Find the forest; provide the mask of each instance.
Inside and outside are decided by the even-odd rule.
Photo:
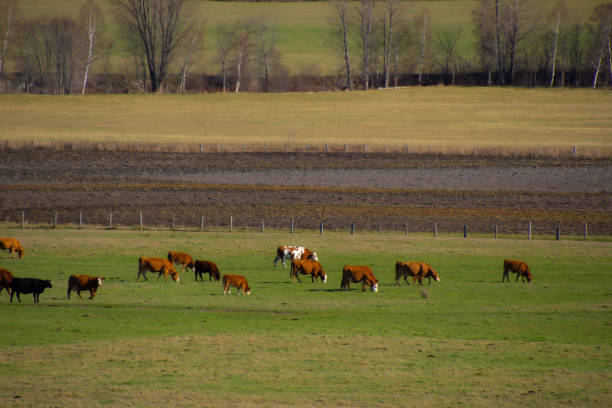
[[[563,0],[547,1],[524,0],[418,1],[384,0],[337,0],[314,2],[222,2],[175,0],[84,0],[80,2],[59,1],[51,13],[35,0],[0,0],[0,91],[4,93],[62,94],[167,92],[173,93],[329,91],[439,85],[606,88],[612,84],[612,2]]]

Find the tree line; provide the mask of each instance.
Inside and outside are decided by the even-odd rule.
[[[333,74],[322,74],[315,63],[292,72],[284,65],[274,29],[255,19],[247,19],[231,24],[217,24],[214,55],[204,55],[204,25],[190,16],[184,0],[110,0],[113,15],[106,17],[95,0],[84,0],[74,16],[21,18],[18,0],[0,0],[0,91],[51,94],[143,92],[193,92],[212,91],[233,92],[248,91],[271,92],[385,88],[410,85],[457,84],[490,86],[607,87],[612,86],[612,1],[595,6],[589,18],[583,21],[573,16],[564,0],[558,0],[548,13],[537,12],[537,0],[478,0],[472,14],[471,34],[457,29],[434,30],[435,24],[427,7],[416,9],[413,3],[399,0],[329,0],[334,31],[335,49],[342,64]],[[114,18],[122,29],[115,43],[105,31],[107,18]],[[216,72],[198,72],[193,68],[206,58],[220,68]],[[118,49],[124,53],[123,66],[112,68],[110,60],[111,51]],[[470,34],[475,38],[473,49],[466,51],[458,48],[461,38]]]

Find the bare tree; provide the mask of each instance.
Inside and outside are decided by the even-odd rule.
[[[4,0],[0,2],[0,32],[3,36],[2,41],[2,48],[0,52],[0,91],[4,91],[4,72],[5,60],[9,42],[9,40],[14,30],[16,16],[18,9],[18,5],[16,0]]]
[[[349,90],[353,90],[351,68],[349,52],[348,32],[349,30],[349,0],[332,0],[336,14],[338,26],[338,30],[343,50],[346,74],[346,86]]]
[[[175,51],[184,37],[187,29],[185,25],[183,11],[183,0],[109,0],[116,7],[116,15],[120,23],[128,32],[129,40],[138,44],[132,50],[140,53],[147,66],[148,77],[152,92],[160,91],[167,76],[169,67],[173,59]]]
[[[238,93],[240,89],[243,80],[247,75],[255,42],[254,41],[255,26],[253,22],[249,21],[244,21],[239,24],[235,31],[234,42],[234,51],[235,55],[234,62],[236,80],[234,92]]]
[[[553,43],[551,61],[551,74],[549,87],[553,87],[554,85],[557,57],[558,42],[559,36],[559,31],[562,20],[565,18],[567,11],[567,6],[564,0],[559,0],[555,6],[553,10],[552,17],[552,23]]]
[[[204,38],[203,30],[199,29],[191,30],[187,38],[187,45],[184,51],[183,59],[181,64],[180,77],[179,92],[182,94],[186,93],[186,85],[188,74],[192,64],[196,63],[199,57],[199,52],[198,54],[199,47],[202,43]]]
[[[82,27],[82,31],[87,34],[87,60],[85,66],[83,79],[82,94],[85,95],[87,91],[87,85],[88,77],[91,66],[98,57],[97,49],[100,37],[101,27],[104,23],[104,17],[102,11],[94,0],[86,0],[79,10],[79,22]]]
[[[358,9],[358,13],[360,17],[360,35],[362,44],[362,78],[364,91],[369,89],[370,75],[370,58],[371,40],[373,31],[373,27],[375,2],[374,0],[361,0],[360,7]]]
[[[218,59],[221,65],[222,85],[223,93],[226,93],[227,87],[227,71],[229,55],[233,47],[234,47],[235,35],[232,29],[226,25],[217,25],[216,33],[217,41],[217,47]]]
[[[455,32],[446,30],[441,32],[436,35],[436,41],[435,46],[438,52],[439,58],[439,63],[442,74],[446,77],[450,79],[448,82],[454,85],[456,58],[456,45],[460,37],[460,31]]]
[[[383,27],[384,39],[383,37],[384,59],[383,65],[384,71],[384,87],[388,89],[390,78],[391,57],[395,39],[394,38],[394,25],[397,24],[397,19],[400,12],[398,0],[386,0],[386,5],[383,23]]]
[[[262,88],[265,93],[270,91],[272,68],[277,65],[280,55],[276,47],[276,39],[274,31],[269,28],[265,24],[261,24],[257,29],[257,41],[256,50],[258,65],[259,65],[262,78]]]
[[[430,40],[431,36],[431,20],[430,13],[428,8],[424,8],[421,12],[417,17],[416,25],[419,31],[420,43],[419,42],[420,47],[418,69],[418,82],[420,86],[422,83],[422,79],[424,71],[426,64],[426,57],[428,44]]]
[[[533,11],[534,7],[529,0],[511,0],[510,3],[507,3],[505,9],[506,31],[507,31],[506,38],[508,42],[508,48],[509,74],[508,78],[511,85],[514,81],[516,66],[516,57],[520,44],[525,40],[536,30],[538,23],[537,15]]]
[[[492,71],[495,64],[494,60],[496,55],[495,40],[496,35],[495,28],[494,6],[490,0],[479,0],[477,7],[472,11],[472,19],[474,26],[474,31],[476,38],[476,52],[480,61],[480,65],[487,76],[487,85],[492,86]]]
[[[594,39],[594,58],[597,62],[593,64],[595,70],[593,82],[593,88],[596,88],[603,58],[606,58],[609,66],[610,81],[612,81],[612,3],[605,3],[596,7],[590,19],[590,30]]]

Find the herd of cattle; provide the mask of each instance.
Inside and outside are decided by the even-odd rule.
[[[194,260],[188,253],[169,251],[166,258],[142,257],[138,259],[138,269],[137,282],[142,277],[147,281],[146,272],[158,273],[157,281],[163,275],[166,282],[169,274],[176,283],[180,280],[179,274],[174,265],[181,265],[181,273],[190,268],[194,273],[196,281],[203,280],[203,274],[209,273],[209,282],[222,280],[224,295],[230,293],[230,288],[235,287],[238,293],[250,294],[251,290],[245,277],[241,275],[225,274],[221,277],[219,269],[214,262],[203,260]],[[310,276],[313,283],[320,279],[323,283],[327,282],[327,276],[318,260],[317,253],[300,246],[278,246],[273,264],[275,268],[280,260],[284,268],[287,268],[286,261],[291,261],[290,270],[290,280],[295,283],[296,279],[301,282],[300,275]],[[33,294],[34,303],[38,303],[40,294],[47,288],[52,288],[51,281],[34,278],[15,278],[9,270],[0,267],[0,294],[5,288],[10,296],[11,304],[15,293],[20,303],[20,293]],[[408,278],[412,277],[412,285],[418,280],[421,287],[423,279],[427,278],[430,285],[432,277],[436,282],[440,281],[439,275],[428,263],[416,262],[398,262],[395,266],[395,282],[399,287],[401,278],[410,285]],[[340,291],[350,290],[350,283],[361,283],[363,292],[368,288],[374,292],[378,291],[378,281],[369,265],[347,265],[343,267]],[[90,295],[89,299],[93,299],[99,286],[103,284],[105,277],[73,274],[68,278],[67,298],[70,299],[71,291],[76,291],[82,300],[81,291],[89,291]],[[516,281],[520,278],[524,281],[531,282],[532,275],[527,264],[521,261],[505,259],[503,263],[503,271],[502,282],[509,278],[509,272],[517,274]],[[10,256],[24,257],[25,251],[17,239],[11,238],[0,238],[0,250],[7,250]]]

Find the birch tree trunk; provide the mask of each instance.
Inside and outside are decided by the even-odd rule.
[[[343,49],[345,63],[347,87],[349,90],[353,90],[352,83],[352,75],[351,70],[349,53],[348,34],[348,10],[349,0],[334,0],[334,4],[339,23],[340,32]]]
[[[551,66],[551,74],[550,87],[554,86],[555,73],[556,67],[556,56],[557,52],[558,36],[559,28],[561,17],[561,11],[556,12],[556,23],[553,29],[554,40],[553,41],[553,49]]]
[[[366,92],[369,88],[369,79],[370,70],[369,72],[370,60],[370,43],[372,32],[372,25],[373,11],[376,3],[372,0],[361,0],[361,8],[359,12],[361,19],[360,33],[362,42],[362,75],[363,87]]]
[[[499,6],[499,0],[495,0],[496,36],[497,58],[498,80],[498,85],[502,86],[504,82],[503,79],[504,77],[502,60],[501,41],[500,21]]]
[[[419,67],[418,82],[420,86],[422,83],[422,77],[424,68],[424,64],[426,49],[427,32],[428,18],[428,11],[426,8],[423,12],[422,21],[421,43],[421,47],[419,63]]]
[[[8,43],[9,37],[11,33],[12,24],[14,17],[16,4],[12,1],[6,2],[7,12],[6,29],[4,35],[2,49],[0,56],[0,91],[4,91],[4,64],[6,53],[8,47]]]

